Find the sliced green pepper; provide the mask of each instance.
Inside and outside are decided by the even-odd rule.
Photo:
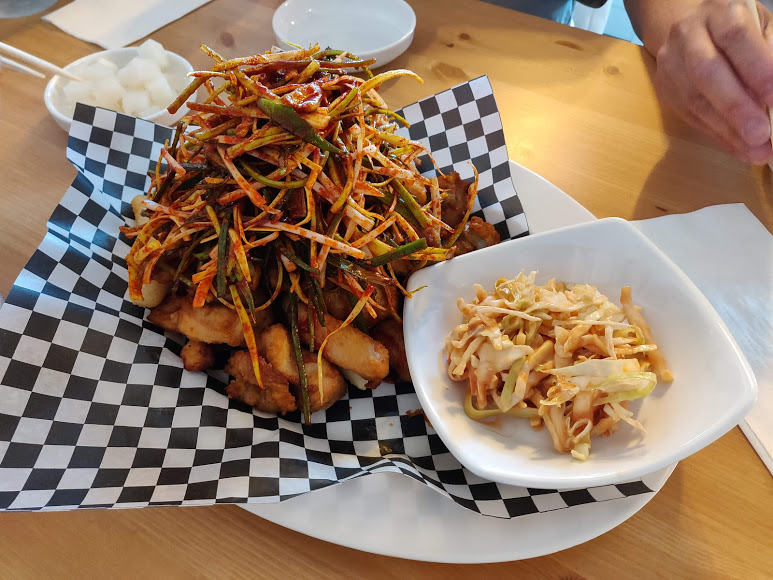
[[[423,238],[418,238],[420,239],[408,243],[378,256],[375,256],[365,261],[365,264],[372,267],[381,266],[409,255],[417,251],[423,250],[427,248],[427,241]]]
[[[297,302],[298,298],[296,293],[290,294],[289,309],[290,327],[294,353],[298,369],[302,404],[302,412],[305,425],[310,423],[310,404],[306,371],[301,348],[298,327],[298,319]],[[309,324],[313,326],[313,321],[309,316]]]
[[[341,150],[320,137],[310,125],[291,107],[287,105],[273,101],[265,97],[260,97],[257,102],[258,107],[266,113],[271,121],[304,140],[316,146],[321,150],[339,154],[343,152]]]

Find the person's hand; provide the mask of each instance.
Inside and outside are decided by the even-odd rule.
[[[657,53],[656,89],[660,97],[690,123],[714,136],[726,149],[742,160],[755,164],[763,164],[773,159],[770,121],[767,110],[773,103],[773,30],[771,13],[758,3],[759,18],[765,35],[761,34],[755,21],[757,16],[751,12],[743,1],[723,0],[705,0],[673,25],[667,39]]]

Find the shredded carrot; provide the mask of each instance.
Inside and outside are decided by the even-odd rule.
[[[215,277],[215,273],[203,278],[197,287],[194,297],[193,304],[193,308],[199,308],[204,306],[207,295],[212,287],[212,283]]]

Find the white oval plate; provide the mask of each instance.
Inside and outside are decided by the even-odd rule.
[[[372,553],[424,561],[451,563],[485,563],[520,560],[549,554],[584,543],[614,528],[631,517],[653,498],[653,494],[645,494],[509,519],[482,516],[464,508],[415,480],[396,473],[383,473],[346,482],[275,504],[245,505],[241,507],[276,524],[324,541]],[[542,177],[511,161],[510,170],[532,233],[537,233],[559,227],[595,220],[594,216],[570,197]],[[676,467],[672,465],[643,478],[650,489],[660,490]]]
[[[374,58],[378,61],[373,68],[384,66],[404,52],[411,45],[416,25],[416,17],[411,7],[403,0],[339,0],[323,3],[316,0],[286,0],[274,13],[272,24],[277,43],[284,48],[292,48],[288,41],[305,47],[316,41],[323,48],[347,50],[363,59]]]

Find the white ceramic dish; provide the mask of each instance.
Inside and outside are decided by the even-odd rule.
[[[416,560],[451,563],[486,563],[518,560],[540,556],[581,544],[612,529],[638,512],[655,495],[644,494],[509,519],[482,516],[464,508],[408,477],[391,472],[349,481],[279,503],[243,505],[250,512],[279,525],[325,541],[373,553]],[[538,233],[561,227],[595,220],[592,214],[544,178],[511,161],[509,166],[532,233]],[[653,490],[660,490],[675,468],[671,466],[644,477],[645,483]]]
[[[73,119],[63,112],[64,95],[62,89],[67,80],[57,75],[51,78],[46,87],[44,94],[44,102],[49,112],[59,126],[68,133]],[[86,56],[71,63],[63,68],[70,73],[82,65],[101,59],[105,59],[121,67],[126,65],[133,58],[138,55],[137,47],[127,47],[100,51]],[[183,78],[194,69],[191,64],[181,56],[169,51],[165,51],[170,61],[168,73]],[[183,106],[173,116],[164,109],[143,118],[152,122],[168,126],[173,125],[187,112],[187,108]],[[196,100],[194,95],[190,100]]]
[[[650,473],[682,459],[708,445],[736,425],[750,411],[756,396],[756,381],[745,358],[717,313],[688,277],[630,223],[615,217],[506,242],[417,272],[409,280],[408,290],[428,286],[405,305],[404,320],[408,360],[418,397],[429,420],[453,455],[472,472],[493,481],[536,488],[561,489],[615,484]],[[639,437],[627,424],[611,437],[593,439],[590,460],[582,462],[554,452],[548,433],[533,431],[526,420],[502,420],[496,429],[469,419],[462,410],[467,384],[448,379],[443,348],[446,334],[462,320],[455,303],[459,296],[471,301],[474,281],[489,289],[499,277],[513,277],[520,271],[539,270],[538,284],[553,277],[561,281],[592,284],[617,302],[621,286],[632,285],[634,302],[641,307],[676,378],[670,386],[660,384],[650,396],[630,406],[648,433]]]
[[[377,62],[374,68],[384,66],[405,51],[411,45],[416,25],[416,17],[411,7],[403,0],[338,0],[324,4],[314,0],[286,0],[274,13],[272,24],[277,44],[284,48],[292,48],[287,41],[303,46],[316,42],[323,48],[327,47],[349,51],[362,59],[375,58]]]

